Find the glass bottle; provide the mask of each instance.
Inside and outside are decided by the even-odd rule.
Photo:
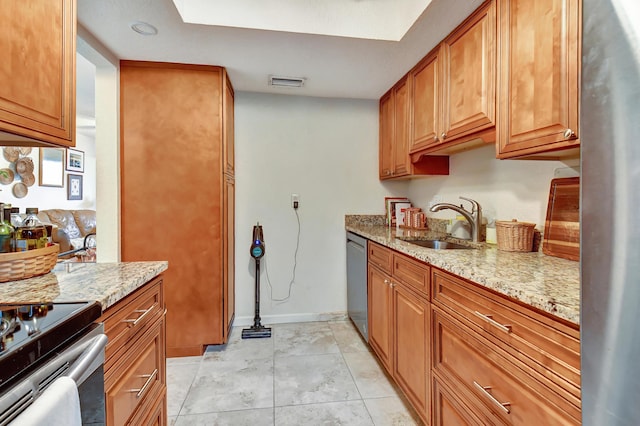
[[[7,208],[4,204],[0,203],[0,253],[9,253],[14,251],[14,247],[13,243],[14,239],[14,228],[10,225],[11,208],[9,207]]]
[[[37,208],[26,208],[26,216],[21,227],[18,228],[15,233],[15,247],[16,251],[22,251],[45,248],[47,245],[47,233],[46,228],[40,221],[37,216],[38,210]]]
[[[15,228],[19,228],[22,224],[22,217],[20,216],[19,209],[18,207],[12,207],[11,210],[11,225]]]

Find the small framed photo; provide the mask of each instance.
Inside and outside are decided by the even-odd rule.
[[[71,149],[67,149],[66,154],[66,170],[70,171],[84,173],[84,152],[79,150]]]
[[[79,175],[71,174],[67,174],[67,200],[83,200],[83,176]]]

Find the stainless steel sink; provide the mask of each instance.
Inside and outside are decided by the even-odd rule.
[[[445,249],[473,249],[474,247],[464,245],[451,242],[436,240],[419,240],[403,239],[403,241],[413,244],[428,248],[444,250]]]

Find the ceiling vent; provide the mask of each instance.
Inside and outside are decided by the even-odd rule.
[[[305,83],[305,78],[289,77],[269,76],[269,86],[297,88],[303,87]]]

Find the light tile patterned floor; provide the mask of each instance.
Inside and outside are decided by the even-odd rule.
[[[350,321],[334,321],[272,325],[272,338],[241,340],[241,327],[234,328],[228,344],[223,347],[210,347],[202,357],[173,358],[167,359],[168,405],[169,424],[177,426],[223,425],[227,426],[342,425],[408,426],[421,424],[417,417],[402,398]]]

